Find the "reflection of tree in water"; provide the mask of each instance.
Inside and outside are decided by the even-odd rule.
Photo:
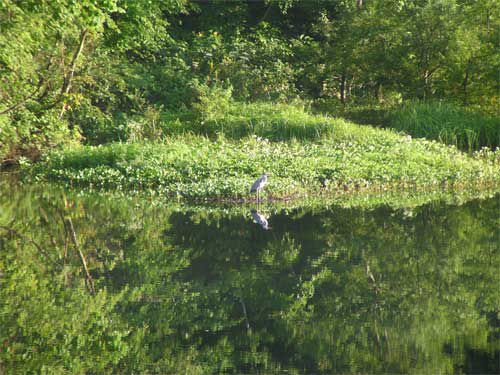
[[[18,217],[13,223],[0,219],[39,243],[56,263],[47,262],[32,245],[0,232],[0,263],[3,281],[12,287],[1,289],[2,307],[0,340],[12,355],[1,357],[6,366],[13,366],[14,360],[35,347],[23,365],[27,370],[41,363],[60,363],[61,368],[93,370],[117,368],[128,371],[174,372],[188,369],[189,373],[227,371],[244,372],[289,370],[299,372],[451,372],[477,365],[492,366],[499,349],[497,312],[499,308],[497,269],[500,265],[498,243],[492,236],[498,226],[498,201],[473,202],[460,207],[425,206],[411,210],[393,211],[384,207],[368,212],[349,208],[318,212],[302,210],[272,216],[273,231],[264,231],[247,216],[198,211],[182,212],[105,200],[85,199],[68,202],[53,197],[18,199],[11,207],[11,217]],[[97,292],[93,297],[86,290],[84,273],[57,211],[72,218],[80,247],[86,258]],[[32,319],[18,319],[25,312]],[[25,296],[21,304],[17,303],[19,294]],[[84,346],[87,356],[81,356]]]

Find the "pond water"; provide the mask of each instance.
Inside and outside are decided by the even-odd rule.
[[[437,201],[419,207],[394,209],[384,205],[369,210],[336,206],[322,208],[224,207],[185,207],[147,199],[72,193],[50,188],[3,183],[0,188],[0,372],[153,373],[270,373],[315,374],[350,373],[491,374],[500,372],[500,196],[451,206]]]

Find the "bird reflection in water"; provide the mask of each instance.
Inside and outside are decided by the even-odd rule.
[[[252,209],[250,212],[255,223],[260,225],[264,230],[269,230],[270,228],[267,220],[263,215],[258,213],[255,209]]]

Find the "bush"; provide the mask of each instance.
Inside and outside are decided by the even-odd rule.
[[[0,116],[0,162],[17,162],[17,159],[22,156],[34,160],[38,159],[40,155],[46,151],[62,145],[71,143],[80,139],[80,135],[77,129],[70,129],[67,122],[60,118],[57,110],[53,110],[47,111],[41,115],[37,115],[29,110],[24,109],[13,112],[7,116]]]
[[[233,35],[223,35],[216,31],[196,33],[190,43],[188,52],[183,58],[185,64],[192,66],[191,74],[201,80],[216,82],[230,82],[234,89],[234,97],[239,100],[263,100],[284,101],[297,96],[295,81],[297,70],[289,61],[293,55],[289,42],[281,33],[266,22],[261,22],[244,34],[238,31]]]
[[[404,131],[416,137],[422,137],[439,140],[444,143],[454,145],[463,150],[471,151],[486,147],[494,148],[500,146],[500,118],[486,115],[479,112],[471,111],[451,104],[432,102],[428,103],[418,102],[413,102],[404,106],[391,110],[388,114],[388,122],[390,126],[395,129]]]
[[[13,145],[17,143],[18,139],[15,129],[11,124],[10,117],[6,116],[0,116],[0,161],[7,159]]]
[[[230,86],[226,88],[216,85],[210,86],[206,84],[201,84],[196,80],[191,83],[195,98],[192,105],[195,115],[202,123],[216,119],[228,112],[232,103],[232,87]]]
[[[70,121],[80,129],[84,143],[95,145],[103,143],[122,140],[126,138],[123,127],[121,126],[123,114],[117,113],[114,117],[109,114],[102,111],[97,107],[86,103],[84,105],[80,105],[77,110],[72,110],[70,114]]]

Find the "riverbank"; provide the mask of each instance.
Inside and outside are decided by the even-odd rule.
[[[462,189],[500,186],[500,164],[496,153],[479,153],[471,155],[434,141],[413,138],[393,131],[357,125],[340,119],[304,114],[297,123],[274,117],[267,127],[260,122],[258,135],[242,133],[244,118],[230,125],[215,120],[211,125],[209,134],[177,133],[160,142],[114,143],[97,146],[78,146],[52,152],[32,168],[25,168],[30,176],[39,181],[56,181],[67,186],[128,191],[141,190],[153,190],[165,195],[193,200],[252,201],[256,197],[248,192],[252,182],[264,172],[270,173],[269,183],[263,195],[265,200],[281,200],[353,191],[431,191],[445,188]],[[265,134],[276,134],[277,124],[282,124],[278,134],[289,134],[285,137],[264,137]],[[288,125],[293,131],[285,133]],[[238,136],[234,136],[236,123]],[[293,134],[306,135],[300,138]],[[316,126],[321,132],[313,131]]]

